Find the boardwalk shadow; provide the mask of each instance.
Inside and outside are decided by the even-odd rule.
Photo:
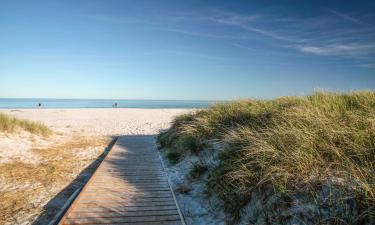
[[[78,176],[68,185],[63,189],[48,202],[43,208],[43,212],[31,225],[45,225],[50,224],[50,221],[54,218],[57,213],[61,211],[62,208],[71,195],[78,190],[81,189],[90,178],[94,171],[95,171],[114,144],[117,137],[112,137],[113,140],[106,147],[101,155],[80,172]]]
[[[52,199],[45,207],[45,213],[38,218],[34,225],[49,224],[49,221],[57,211],[56,205],[63,206],[62,199],[65,199],[84,184],[90,178],[86,175],[91,173],[100,165],[93,177],[80,194],[68,215],[74,218],[69,220],[72,224],[77,223],[100,223],[105,224],[129,222],[136,224],[152,224],[181,225],[181,218],[173,194],[170,189],[167,178],[164,173],[163,167],[158,153],[155,147],[154,139],[154,135],[131,135],[127,136],[120,136],[115,145],[101,164],[103,156],[99,158],[84,170],[81,173],[74,181]]]

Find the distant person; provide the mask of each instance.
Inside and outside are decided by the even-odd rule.
[[[42,104],[40,103],[38,103],[38,107],[41,108]]]
[[[117,108],[118,105],[116,101],[114,104],[115,109],[116,108]]]

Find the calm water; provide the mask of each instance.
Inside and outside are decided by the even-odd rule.
[[[3,99],[0,98],[0,108],[38,108],[38,103],[42,103],[42,108],[111,108],[116,101],[118,108],[205,108],[214,103],[213,101],[198,101],[176,100],[109,100],[67,99]]]

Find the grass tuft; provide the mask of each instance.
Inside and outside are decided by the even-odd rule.
[[[1,113],[0,114],[0,132],[12,133],[20,129],[24,130],[33,134],[40,135],[46,137],[50,136],[53,133],[51,129],[50,129],[46,126],[40,123],[29,121],[24,119],[20,119]]]
[[[169,149],[165,152],[167,153],[166,155],[170,163],[174,164],[178,163],[178,162],[182,157],[182,152],[180,151],[178,151],[174,149]]]
[[[344,202],[348,199],[354,199],[362,219],[370,217],[374,219],[375,203],[375,92],[336,93],[317,92],[309,96],[301,97],[283,97],[272,100],[242,100],[218,104],[211,107],[206,110],[201,110],[194,113],[177,117],[169,130],[159,135],[159,146],[170,151],[179,152],[180,156],[195,154],[204,149],[210,141],[214,140],[219,143],[223,151],[220,155],[219,164],[212,170],[207,186],[208,192],[217,194],[223,202],[224,208],[229,214],[238,219],[244,206],[251,201],[252,193],[256,190],[262,190],[270,187],[282,199],[297,193],[306,193],[312,198],[319,196],[324,186],[331,185],[339,194],[334,201],[339,202]]]
[[[197,179],[201,177],[208,169],[208,166],[201,163],[195,163],[192,168],[190,172],[190,174],[189,174],[192,179]]]

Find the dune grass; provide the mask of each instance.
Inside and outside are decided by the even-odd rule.
[[[20,119],[1,113],[0,114],[0,132],[12,133],[16,131],[21,129],[31,133],[33,134],[40,135],[45,137],[49,136],[53,133],[51,129],[50,129],[46,126],[40,123],[29,121],[24,119]]]
[[[348,199],[354,199],[360,214],[362,218],[352,218],[357,221],[375,217],[375,93],[363,91],[350,93],[333,93],[319,92],[303,97],[283,97],[272,100],[242,100],[214,105],[208,109],[177,117],[169,130],[159,135],[158,144],[175,162],[190,154],[195,154],[209,147],[216,146],[212,151],[221,151],[219,163],[211,172],[207,185],[208,192],[217,194],[222,201],[225,211],[235,219],[240,219],[241,211],[250,200],[254,190],[264,190],[270,187],[274,192],[278,193],[286,198],[297,193],[308,193],[311,198],[316,198],[324,185],[331,185],[341,193],[334,201],[343,202]]]

